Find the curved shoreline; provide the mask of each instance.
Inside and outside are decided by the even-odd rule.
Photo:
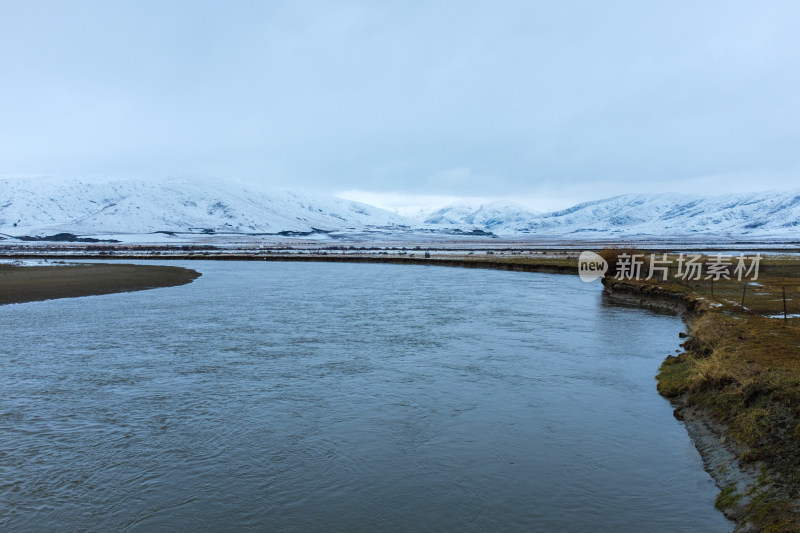
[[[683,422],[703,460],[705,468],[721,490],[715,506],[736,523],[736,531],[762,531],[780,532],[797,531],[800,505],[795,496],[797,489],[794,456],[786,453],[786,446],[792,447],[792,436],[777,425],[770,428],[771,437],[760,442],[743,439],[739,418],[745,417],[758,400],[767,396],[770,382],[752,382],[743,387],[736,384],[736,362],[728,359],[725,379],[710,377],[691,365],[709,362],[719,352],[727,354],[723,340],[742,344],[751,340],[719,325],[721,314],[713,311],[714,305],[698,295],[670,290],[660,286],[603,278],[604,290],[611,298],[644,307],[666,308],[677,312],[687,326],[687,340],[682,345],[685,351],[677,356],[667,356],[657,376],[659,393],[675,406],[674,416]],[[765,421],[775,414],[785,417],[781,403],[788,400],[784,398],[775,403],[758,404]],[[747,364],[756,364],[757,352],[750,343]],[[709,322],[720,327],[714,333],[716,340],[710,343],[708,337]],[[741,403],[730,403],[730,396],[745,395]],[[731,391],[729,379],[739,390]],[[747,317],[743,315],[733,319],[740,322]],[[799,424],[794,439],[800,437]],[[766,367],[767,375],[773,369]]]
[[[173,266],[94,263],[80,263],[71,265],[49,266],[28,266],[0,265],[0,305],[76,297],[136,291],[183,285],[191,282],[202,275],[198,272],[185,268]]]
[[[690,437],[701,457],[705,468],[720,490],[732,485],[736,485],[739,492],[745,492],[748,487],[753,486],[758,483],[758,472],[754,466],[746,467],[737,460],[742,452],[733,441],[725,437],[725,426],[714,420],[709,411],[690,404],[685,394],[679,397],[667,398],[675,408],[674,413],[675,418],[683,422]],[[604,288],[607,295],[614,300],[646,308],[672,311],[679,315],[686,326],[687,336],[691,334],[697,303],[693,300],[666,293],[650,293],[638,291],[635,286],[621,282],[611,282],[604,280]],[[747,497],[742,499],[734,506],[720,509],[726,517],[739,523],[751,498]]]

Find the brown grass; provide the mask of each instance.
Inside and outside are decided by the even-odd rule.
[[[702,302],[691,322],[690,336],[684,344],[686,352],[676,357],[670,357],[663,363],[658,376],[658,389],[664,396],[682,399],[685,404],[700,406],[727,426],[727,435],[741,446],[741,458],[744,462],[763,461],[773,482],[766,487],[753,488],[754,498],[744,519],[754,525],[758,531],[800,531],[800,360],[800,322],[795,319],[787,323],[760,315],[749,305],[747,310],[728,301],[716,285],[713,297],[708,287],[702,284],[686,285],[658,282],[628,282],[618,285],[644,293],[665,294],[672,298],[680,291],[688,301]],[[788,291],[800,288],[800,276],[791,275],[800,270],[798,260],[779,259],[761,271],[759,292],[772,294],[786,286]]]

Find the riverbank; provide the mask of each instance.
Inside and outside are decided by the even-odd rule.
[[[684,285],[604,278],[605,290],[614,297],[645,306],[668,307],[680,312],[686,322],[688,334],[683,353],[665,359],[657,378],[659,392],[674,404],[676,418],[683,420],[703,458],[706,467],[721,489],[715,505],[737,523],[737,531],[797,532],[800,527],[800,326],[763,316],[700,295]]]
[[[156,261],[166,260],[179,261],[207,260],[222,261],[248,261],[369,263],[449,266],[547,273],[576,274],[578,265],[578,254],[573,251],[555,251],[541,252],[534,255],[502,255],[491,251],[481,254],[463,254],[457,253],[442,255],[420,252],[390,252],[372,253],[350,252],[337,254],[317,253],[212,253],[208,252],[196,253],[183,253],[173,250],[169,254],[153,253],[127,253],[123,255],[110,255],[101,253],[59,254],[0,254],[0,259],[15,260],[32,260],[36,259],[59,260],[77,259],[110,261],[133,260]]]
[[[82,263],[56,266],[18,266],[11,264],[0,264],[0,305],[54,299],[135,291],[188,284],[202,275],[194,270],[172,266],[117,264],[98,264]]]

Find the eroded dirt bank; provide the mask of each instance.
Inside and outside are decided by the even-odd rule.
[[[721,490],[716,506],[737,523],[737,531],[800,532],[800,504],[798,500],[800,453],[800,407],[795,369],[800,350],[791,351],[792,342],[797,346],[798,332],[793,327],[783,327],[767,319],[742,312],[720,311],[713,302],[683,289],[605,278],[603,282],[607,293],[613,298],[642,306],[673,310],[679,313],[688,326],[683,354],[666,358],[657,377],[659,392],[675,405],[675,416],[684,423],[704,462],[706,468]]]

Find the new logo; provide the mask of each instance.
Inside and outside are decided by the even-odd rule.
[[[591,282],[604,276],[608,269],[608,264],[604,258],[594,252],[588,251],[583,251],[579,257],[579,275],[581,280],[585,282]]]

